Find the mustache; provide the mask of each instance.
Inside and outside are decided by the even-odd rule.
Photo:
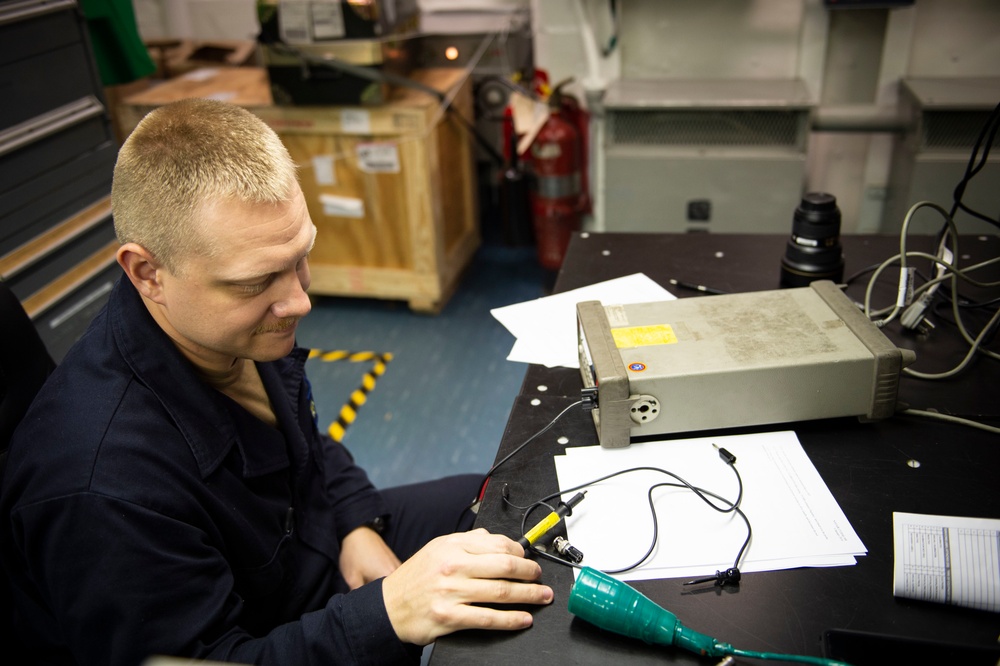
[[[302,319],[298,317],[287,317],[267,324],[263,324],[255,330],[255,334],[260,334],[284,331],[294,326]]]

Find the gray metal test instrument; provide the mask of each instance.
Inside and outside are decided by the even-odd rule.
[[[598,392],[592,413],[602,447],[626,447],[634,437],[847,416],[878,421],[895,413],[900,371],[916,359],[913,351],[897,348],[832,281],[816,281],[807,287],[623,305],[603,305],[598,300],[577,303],[580,368],[585,389]]]

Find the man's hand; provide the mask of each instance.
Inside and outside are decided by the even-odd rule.
[[[500,610],[472,604],[549,604],[554,597],[551,588],[534,582],[541,576],[541,568],[537,563],[523,557],[523,547],[503,535],[492,535],[482,528],[470,532],[447,535],[431,541],[382,582],[383,597],[390,620],[399,638],[404,642],[427,645],[438,637],[461,629],[474,628],[505,630],[524,629],[532,624],[532,614],[521,610]]]
[[[400,567],[400,561],[377,532],[367,527],[360,527],[350,532],[341,542],[341,553],[339,559],[340,572],[351,589],[355,589],[370,582],[388,575]]]

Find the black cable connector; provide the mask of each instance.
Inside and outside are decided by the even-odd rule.
[[[714,584],[723,588],[726,584],[738,586],[741,579],[741,573],[738,568],[733,567],[723,571],[717,570],[714,576],[706,577],[686,582],[684,585],[691,585],[714,581]]]
[[[598,407],[598,389],[595,385],[594,387],[586,387],[581,390],[581,400],[584,411],[592,411]]]
[[[720,458],[727,464],[734,465],[736,461],[736,456],[727,450],[728,449],[718,447],[718,445],[713,443],[713,447],[718,449]]]
[[[584,556],[582,552],[571,544],[568,540],[558,535],[553,541],[553,547],[558,554],[568,561],[579,564],[583,560]]]

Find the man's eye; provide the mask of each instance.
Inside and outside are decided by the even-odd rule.
[[[270,282],[270,280],[266,280],[258,283],[239,285],[239,289],[244,293],[250,295],[259,294],[265,290]]]

